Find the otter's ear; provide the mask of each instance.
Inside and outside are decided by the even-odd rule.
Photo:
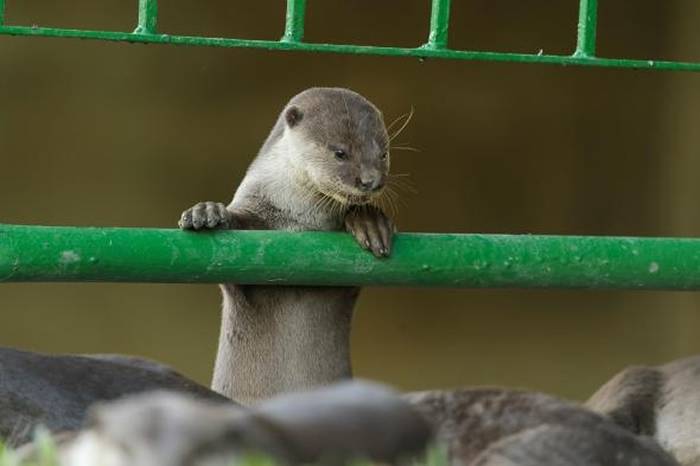
[[[295,106],[290,106],[285,112],[285,119],[289,127],[292,128],[299,124],[303,118],[303,112],[299,108]]]

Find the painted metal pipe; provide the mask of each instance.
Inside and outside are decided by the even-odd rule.
[[[578,29],[577,34],[577,45],[575,55],[585,57],[594,57],[596,52],[597,15],[598,4],[598,0],[580,0]]]
[[[287,5],[285,31],[281,41],[288,42],[300,42],[303,40],[305,20],[306,4],[306,0],[287,0]]]
[[[0,282],[39,282],[72,281],[198,283],[232,282],[246,284],[305,285],[358,285],[499,288],[575,288],[700,290],[700,239],[457,234],[396,234],[392,257],[380,260],[360,248],[348,234],[321,232],[240,231],[188,232],[171,229],[46,227],[39,226],[0,225]]]
[[[0,35],[39,37],[72,38],[133,43],[236,48],[246,48],[283,51],[316,52],[364,55],[442,59],[516,63],[547,64],[566,66],[581,66],[615,68],[700,72],[700,62],[688,62],[656,60],[644,60],[620,58],[604,58],[576,55],[536,54],[445,49],[432,49],[424,46],[416,47],[396,47],[341,44],[308,43],[271,40],[264,40],[159,34],[136,34],[125,32],[21,26],[0,26]]]
[[[1,27],[4,23],[5,15],[5,6],[6,8],[5,0],[0,0],[0,25]]]
[[[136,34],[155,34],[156,32],[158,11],[158,5],[157,0],[139,0],[138,17],[138,25],[134,32]]]
[[[450,12],[450,0],[433,0],[432,4],[430,26],[429,39],[426,45],[427,48],[443,49],[447,47],[448,41],[449,22]]]

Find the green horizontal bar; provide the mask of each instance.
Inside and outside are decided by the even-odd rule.
[[[292,42],[301,42],[304,34],[304,29],[306,5],[306,0],[287,0],[287,7],[285,28],[285,32],[282,40]]]
[[[294,233],[275,231],[251,231],[187,232],[171,229],[86,228],[0,225],[0,282],[82,281],[191,283],[196,282],[232,282],[246,284],[437,286],[447,287],[588,288],[700,290],[700,239],[454,234],[397,234],[391,258],[379,260],[360,248],[348,234],[321,232]]]
[[[139,0],[138,17],[138,25],[134,32],[137,34],[155,34],[156,32],[158,9],[158,5],[157,0]]]
[[[598,0],[580,0],[577,45],[575,55],[593,57],[596,51],[597,12]]]
[[[446,48],[448,41],[449,22],[450,12],[450,0],[433,0],[432,3],[430,28],[429,39],[425,47],[432,48]]]
[[[508,53],[443,49],[362,46],[341,44],[302,43],[298,42],[202,37],[159,34],[138,34],[118,32],[16,26],[0,26],[0,35],[58,37],[130,42],[135,43],[151,43],[200,46],[254,48],[258,49],[355,54],[425,58],[485,61],[586,66],[662,70],[689,71],[700,72],[700,63],[648,60],[638,60],[537,54]]]

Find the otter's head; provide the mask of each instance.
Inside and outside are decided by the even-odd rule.
[[[293,97],[284,110],[285,138],[292,147],[295,168],[301,171],[307,183],[320,194],[331,198],[344,205],[369,203],[382,193],[389,170],[389,139],[381,112],[369,101],[353,91],[339,88],[311,88]]]

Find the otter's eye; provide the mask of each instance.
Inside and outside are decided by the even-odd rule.
[[[383,152],[380,157],[380,158],[382,161],[386,160],[388,156],[388,152]]]
[[[335,149],[334,152],[336,159],[341,160],[346,160],[348,159],[348,155],[344,150],[340,149]]]

